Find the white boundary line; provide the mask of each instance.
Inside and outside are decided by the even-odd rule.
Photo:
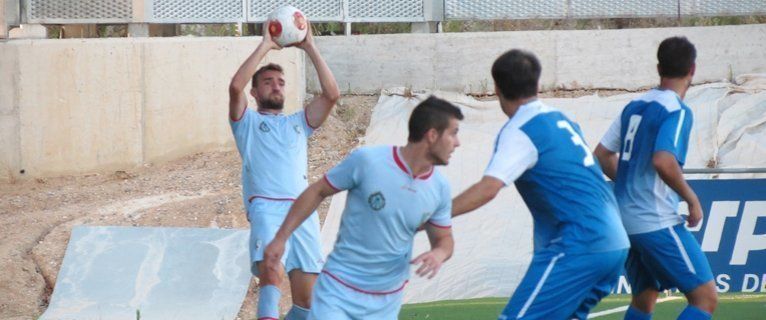
[[[628,306],[621,306],[623,307],[619,307],[602,311],[590,314],[587,318],[588,319],[596,318],[599,317],[615,313],[620,312],[626,311],[628,308]],[[672,296],[670,297],[662,298],[657,300],[657,303],[660,303],[668,301],[681,299],[684,297],[678,296]]]

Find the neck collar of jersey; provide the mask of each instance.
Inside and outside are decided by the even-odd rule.
[[[410,177],[416,179],[426,180],[433,174],[434,168],[432,165],[427,172],[417,176],[413,176],[412,172],[407,165],[403,160],[403,158],[400,153],[400,147],[394,146],[392,151],[394,160],[398,167],[406,174]]]
[[[663,88],[659,86],[656,87],[652,89],[663,93],[671,93],[680,100],[682,100],[677,92],[671,89],[667,88]]]
[[[281,116],[285,114],[283,112],[275,113],[277,114],[273,113],[265,112],[258,110],[257,112],[263,115],[272,116]]]

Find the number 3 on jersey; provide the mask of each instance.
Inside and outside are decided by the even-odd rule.
[[[629,120],[629,125],[625,134],[625,139],[623,145],[621,160],[624,161],[630,161],[632,151],[634,146],[634,142],[638,127],[642,119],[641,115],[632,115]]]
[[[577,146],[581,147],[585,153],[585,157],[583,161],[584,166],[591,166],[595,164],[593,156],[588,147],[585,143],[583,138],[577,133],[567,121],[561,120],[557,122],[557,127],[565,130],[569,132],[571,136],[571,141]]]

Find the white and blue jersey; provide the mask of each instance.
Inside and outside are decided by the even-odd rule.
[[[400,156],[398,147],[390,146],[360,147],[327,173],[325,179],[336,190],[349,190],[336,243],[328,257],[321,277],[327,276],[340,283],[359,292],[374,294],[399,293],[408,280],[414,237],[418,227],[427,222],[442,228],[451,228],[451,193],[447,180],[433,168],[425,174],[415,177]]]
[[[534,242],[535,252],[547,248],[552,248],[556,251],[570,253],[593,253],[629,248],[628,239],[621,224],[615,198],[604,178],[598,163],[583,139],[578,125],[568,119],[559,111],[536,100],[520,107],[517,112],[502,128],[496,139],[494,154],[484,174],[500,179],[507,185],[514,182],[531,213],[534,221]]]
[[[629,241],[621,223],[615,198],[604,178],[598,163],[583,139],[579,127],[559,111],[536,100],[521,106],[501,130],[496,139],[494,154],[484,174],[501,180],[507,185],[513,182],[531,212],[534,223],[534,254],[528,270],[498,319],[585,319],[591,308],[610,292],[618,277],[626,258]]]
[[[307,186],[307,142],[314,129],[307,122],[305,111],[300,111],[290,115],[262,113],[247,108],[239,120],[230,122],[238,150],[242,158],[242,184],[245,209],[254,198],[260,198],[276,200],[294,200]]]
[[[691,292],[701,285],[714,279],[706,258],[698,243],[683,224],[684,220],[677,212],[679,197],[659,176],[653,164],[653,157],[656,152],[664,151],[674,155],[680,166],[684,164],[693,120],[691,111],[674,91],[653,89],[627,105],[602,139],[601,144],[612,152],[619,152],[617,176],[615,180],[615,191],[621,210],[623,221],[632,245],[626,265],[626,274],[634,292],[641,292],[647,289],[660,290],[678,288],[685,293]]]
[[[679,197],[659,176],[652,163],[654,152],[665,151],[673,154],[680,165],[684,164],[688,147],[688,142],[693,120],[691,109],[683,103],[678,95],[672,90],[653,89],[630,103],[625,107],[620,117],[616,119],[602,139],[601,144],[612,152],[619,152],[619,160],[617,174],[615,181],[615,194],[621,209],[622,219],[628,234],[638,234],[664,229],[681,223],[685,220],[677,212]]]

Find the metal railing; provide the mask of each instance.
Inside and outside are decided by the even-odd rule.
[[[766,15],[766,0],[625,0],[621,1],[611,0],[446,0],[296,0],[289,1],[274,0],[6,0],[6,2],[18,2],[22,5],[20,22],[42,24],[134,23],[244,23],[264,21],[268,12],[284,4],[290,4],[302,9],[313,22],[417,22],[459,20],[532,19],[632,18],[639,17],[726,16],[749,15]]]
[[[766,168],[691,168],[689,169],[684,169],[683,172],[685,174],[759,174],[766,173]]]

